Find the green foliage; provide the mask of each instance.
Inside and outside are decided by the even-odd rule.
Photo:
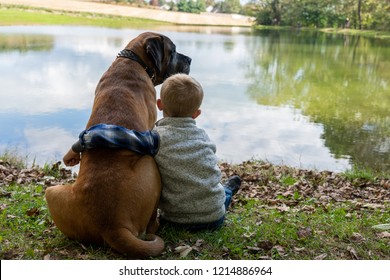
[[[386,0],[327,0],[323,1],[315,0],[268,0],[255,2],[258,8],[256,16],[257,24],[268,25],[301,26],[323,28],[323,27],[342,28],[370,29],[381,30],[390,30],[390,2]],[[361,2],[361,7],[359,11],[359,2]]]
[[[21,169],[26,167],[27,157],[23,157],[19,155],[17,149],[6,149],[0,156],[0,161],[8,162],[14,166]],[[0,40],[1,42],[1,37]]]
[[[200,13],[205,11],[206,7],[206,5],[205,0],[179,0],[176,5],[177,5],[177,10],[181,12],[196,13]]]
[[[367,180],[374,180],[377,175],[374,171],[371,170],[366,167],[360,167],[354,166],[353,168],[344,172],[345,177],[350,179],[354,179],[361,178]]]
[[[222,13],[238,14],[241,10],[241,5],[239,0],[225,0],[220,2],[219,2],[215,5],[219,10]]]

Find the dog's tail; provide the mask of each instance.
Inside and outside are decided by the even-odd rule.
[[[164,251],[165,245],[163,240],[159,236],[152,234],[147,234],[145,240],[140,239],[135,236],[126,228],[122,228],[117,230],[108,232],[102,235],[106,243],[118,252],[130,257],[137,258],[145,258],[159,255]]]

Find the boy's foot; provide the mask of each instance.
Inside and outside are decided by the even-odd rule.
[[[240,187],[241,183],[241,178],[239,176],[235,175],[231,177],[230,177],[225,184],[224,187],[227,188],[232,191],[232,195],[235,195],[238,191]]]

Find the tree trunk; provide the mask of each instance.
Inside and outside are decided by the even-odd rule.
[[[361,8],[362,0],[358,0],[358,12],[357,10],[358,16],[358,27],[361,31],[362,28],[361,17]]]

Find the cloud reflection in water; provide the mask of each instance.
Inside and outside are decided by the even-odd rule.
[[[85,127],[93,102],[94,92],[97,82],[115,58],[117,52],[126,45],[129,40],[142,31],[134,30],[120,30],[99,28],[51,27],[30,27],[6,28],[2,27],[0,34],[33,33],[53,35],[54,43],[49,51],[29,51],[22,53],[11,50],[0,54],[0,81],[2,85],[0,109],[0,124],[2,128],[0,132],[0,152],[12,146],[17,146],[39,164],[60,159],[77,138],[80,131]],[[197,120],[198,125],[204,128],[217,145],[217,154],[220,159],[236,163],[253,158],[308,168],[342,170],[349,167],[348,159],[335,159],[324,145],[321,135],[323,129],[320,125],[311,123],[297,111],[291,108],[262,106],[255,103],[245,94],[248,84],[245,79],[245,59],[249,56],[245,52],[246,37],[241,35],[229,35],[165,32],[176,43],[178,51],[191,56],[193,60],[191,73],[203,86],[206,94],[201,115]]]

